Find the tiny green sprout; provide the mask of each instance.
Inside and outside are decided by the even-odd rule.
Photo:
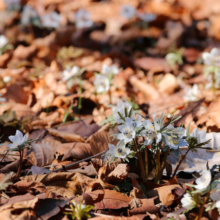
[[[73,200],[70,202],[73,204],[70,204],[71,211],[69,212],[64,212],[64,214],[69,215],[70,215],[73,220],[75,219],[80,220],[82,220],[84,218],[89,218],[91,217],[90,212],[94,207],[95,206],[90,205],[86,205],[82,204],[81,200],[79,198],[79,203],[77,203]]]

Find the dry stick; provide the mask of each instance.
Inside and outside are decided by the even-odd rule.
[[[108,150],[104,151],[92,156],[81,160],[67,165],[65,166],[61,166],[63,167],[54,170],[51,172],[57,172],[63,170],[65,170],[73,166],[74,165],[78,164],[85,161],[89,160],[98,156],[99,156],[107,151]]]
[[[182,162],[183,161],[190,150],[190,148],[188,148],[188,149],[184,155],[182,155],[182,157],[179,162],[175,169],[172,177],[176,177],[175,176]]]
[[[19,177],[21,172],[22,167],[23,155],[22,153],[23,151],[24,150],[20,151],[19,150],[20,157],[19,166],[16,176]]]
[[[136,139],[133,139],[133,140],[137,154],[139,163],[141,170],[142,181],[145,182],[145,178],[146,180],[145,176],[145,172],[143,159],[141,154],[140,153],[139,151],[138,153],[138,147]]]

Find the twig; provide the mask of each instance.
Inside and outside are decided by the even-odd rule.
[[[57,172],[62,170],[67,169],[75,165],[80,163],[91,159],[101,155],[102,154],[103,154],[108,150],[104,151],[92,156],[81,160],[67,165],[66,166],[62,166],[62,167],[54,170],[51,172]]]

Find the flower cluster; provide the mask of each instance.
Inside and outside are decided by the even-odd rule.
[[[113,77],[119,73],[119,70],[116,65],[109,66],[105,65],[103,65],[102,69],[100,74],[96,74],[94,82],[94,86],[95,86],[96,93],[104,93],[108,91],[109,91],[110,87]]]
[[[61,19],[60,15],[56,12],[55,11],[48,14],[43,15],[41,19],[42,26],[46,28],[55,28],[59,27],[60,23],[60,19]]]
[[[149,13],[137,12],[136,8],[129,4],[124,4],[126,5],[122,5],[120,9],[120,14],[127,19],[131,19],[132,18],[137,17],[141,20],[145,22],[150,22],[156,19],[156,15],[154,14]]]
[[[86,11],[83,9],[79,9],[75,14],[75,23],[77,28],[88,28],[92,26],[93,25],[93,21],[90,18],[90,13]]]
[[[7,10],[12,11],[16,10],[20,10],[20,6],[21,8],[20,4],[20,0],[4,0]]]
[[[202,55],[202,56],[204,63],[206,66],[206,68],[204,70],[204,75],[206,78],[208,82],[208,83],[206,86],[207,89],[212,88],[214,93],[219,86],[220,80],[220,67],[219,69],[220,61],[220,53],[218,49],[217,48],[213,48],[210,52],[211,53],[205,52]]]
[[[199,95],[198,85],[196,84],[194,84],[192,88],[188,89],[189,88],[185,89],[185,92],[186,96],[185,94],[184,99],[188,101],[189,102],[193,102],[198,100],[198,93]]]

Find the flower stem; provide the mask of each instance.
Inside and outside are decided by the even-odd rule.
[[[156,153],[156,169],[155,178],[154,182],[158,184],[160,183],[160,178],[159,180],[160,172],[160,148],[159,148]]]
[[[109,103],[112,104],[111,89],[111,86],[108,91],[109,99]]]
[[[173,176],[174,178],[181,164],[190,150],[190,148],[188,148],[188,149],[184,155],[182,155],[182,157],[179,162],[174,171]]]
[[[214,96],[216,96],[216,92],[215,83],[215,75],[216,74],[212,73],[212,91]]]
[[[19,166],[16,176],[19,177],[20,176],[22,167],[23,157],[23,148],[20,152],[19,150],[20,158]]]
[[[205,204],[207,201],[209,197],[210,191],[209,191],[206,196],[203,202],[202,206],[199,210],[198,216],[197,216],[195,220],[201,220],[202,217]]]
[[[145,151],[145,180],[147,183],[148,179],[148,174],[149,170],[148,163],[149,165],[148,156],[148,148],[146,147],[144,151]]]
[[[162,163],[160,169],[159,177],[159,181],[161,181],[164,168],[165,168],[166,160],[169,153],[169,149],[167,146],[167,150],[165,152]]]
[[[145,177],[145,172],[143,159],[141,154],[138,150],[138,146],[137,141],[138,140],[134,139],[133,140],[137,154],[138,159],[141,171],[141,177],[143,182],[145,182],[146,178]]]
[[[79,79],[79,94],[78,107],[78,112],[80,112],[82,105],[81,107],[82,99],[82,95],[81,97],[82,93],[82,80],[80,76]]]

